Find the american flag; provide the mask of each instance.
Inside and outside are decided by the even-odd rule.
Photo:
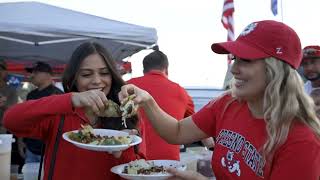
[[[276,0],[271,0],[271,10],[274,16],[276,16],[278,13],[278,1]]]
[[[234,39],[234,19],[233,21],[234,5],[233,0],[224,0],[223,11],[222,13],[222,17],[221,21],[224,27],[228,32],[227,40],[229,41],[233,41]]]

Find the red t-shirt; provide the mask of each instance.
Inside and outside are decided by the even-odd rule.
[[[263,119],[257,119],[252,116],[246,103],[235,100],[229,95],[222,95],[224,96],[210,102],[197,113],[192,116],[193,120],[198,127],[209,136],[216,137],[216,143],[213,157],[212,158],[212,165],[216,178],[225,180],[234,179],[252,180],[250,179],[299,180],[318,180],[320,176],[320,142],[310,128],[300,122],[295,122],[289,132],[288,137],[284,144],[275,151],[272,164],[263,161],[259,152],[265,142],[267,137],[266,132],[266,124]]]
[[[129,80],[128,83],[134,84],[139,87],[147,91],[155,100],[161,108],[167,113],[178,120],[180,120],[193,114],[194,112],[194,105],[191,97],[187,93],[180,85],[169,80],[162,72],[156,71],[151,71],[143,76]],[[144,138],[146,143],[146,153],[147,159],[165,159],[180,160],[180,149],[179,145],[175,145],[169,144],[158,135],[153,128],[143,111],[141,109],[141,119],[145,126],[145,134]]]
[[[86,124],[89,122],[81,109],[72,110],[71,93],[67,94],[50,96],[42,98],[38,100],[30,100],[20,104],[13,106],[6,111],[4,118],[4,125],[8,130],[19,137],[27,137],[44,140],[46,147],[44,166],[44,179],[47,179],[53,149],[59,124],[60,120],[61,114],[65,114],[65,119],[62,133],[79,129],[81,124]],[[67,180],[92,179],[96,180],[117,179],[121,178],[109,171],[114,166],[135,160],[137,156],[134,152],[133,148],[124,151],[120,159],[115,158],[111,155],[105,152],[92,151],[79,148],[66,141],[61,137],[57,153],[53,179],[58,180],[69,179]]]

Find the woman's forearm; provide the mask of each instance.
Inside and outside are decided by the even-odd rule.
[[[143,107],[144,111],[148,118],[150,122],[158,134],[168,142],[172,144],[179,144],[179,137],[178,139],[179,131],[179,124],[177,120],[162,110],[152,97],[146,102],[144,103]]]
[[[56,118],[47,118],[50,117],[54,117],[58,114],[72,113],[72,107],[70,101],[70,94],[64,94],[62,95],[55,95],[46,97],[36,100],[30,100],[23,103],[17,104],[9,108],[5,113],[3,119],[4,126],[9,130],[17,134],[21,133],[24,137],[28,132],[40,127],[42,122]]]

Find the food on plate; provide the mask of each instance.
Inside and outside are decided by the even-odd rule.
[[[162,173],[166,173],[166,168],[168,167],[161,166],[157,166],[151,161],[145,161],[144,159],[140,159],[138,160],[132,161],[128,163],[128,165],[124,167],[124,169],[122,173],[128,174],[141,175],[146,175]]]
[[[120,109],[122,113],[121,115],[122,117],[123,124],[126,128],[127,127],[126,122],[126,118],[129,118],[133,116],[137,113],[138,106],[135,105],[133,100],[135,97],[134,93],[133,95],[131,95],[126,98],[121,102]]]
[[[120,107],[118,104],[111,100],[108,100],[106,104],[104,105],[106,105],[106,109],[105,110],[98,113],[98,116],[103,117],[119,117],[121,116],[121,112]],[[87,112],[87,114],[94,114],[94,112],[90,109],[88,109]]]
[[[106,108],[105,110],[98,113],[98,116],[101,117],[122,117],[122,123],[127,129],[126,120],[126,119],[136,115],[138,107],[134,104],[133,100],[135,96],[136,95],[131,95],[129,96],[123,100],[120,106],[118,104],[111,100],[108,100],[106,104]],[[87,114],[94,114],[94,113],[91,109],[87,109]]]
[[[98,116],[105,117],[119,117],[121,116],[121,112],[120,107],[118,104],[111,100],[108,100],[106,105],[106,109]]]
[[[93,128],[89,125],[81,125],[81,129],[78,130],[78,132],[70,132],[68,136],[71,140],[81,143],[87,144],[100,145],[121,145],[128,144],[128,145],[132,142],[132,138],[129,136],[105,136],[95,135],[93,132]]]

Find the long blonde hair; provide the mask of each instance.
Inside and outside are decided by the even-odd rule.
[[[291,66],[275,58],[271,57],[265,59],[267,80],[267,85],[264,94],[264,102],[263,107],[264,119],[266,123],[267,140],[260,151],[265,161],[272,161],[275,150],[285,142],[289,133],[291,125],[294,121],[298,121],[310,127],[318,138],[320,138],[320,122],[316,115],[314,102],[310,96],[305,92],[302,79],[298,73]],[[227,91],[234,97],[226,106],[230,105],[235,100],[244,101],[234,96],[232,92],[234,79],[233,78],[230,84],[231,89]]]
[[[271,57],[264,60],[266,64],[267,86],[264,95],[264,117],[266,124],[266,129],[268,137],[263,147],[262,152],[263,157],[267,160],[271,160],[275,150],[285,142],[286,140],[291,126],[294,121],[298,121],[310,127],[319,138],[320,136],[320,123],[315,112],[315,106],[310,96],[304,91],[303,82],[298,73],[289,65],[280,60]]]

